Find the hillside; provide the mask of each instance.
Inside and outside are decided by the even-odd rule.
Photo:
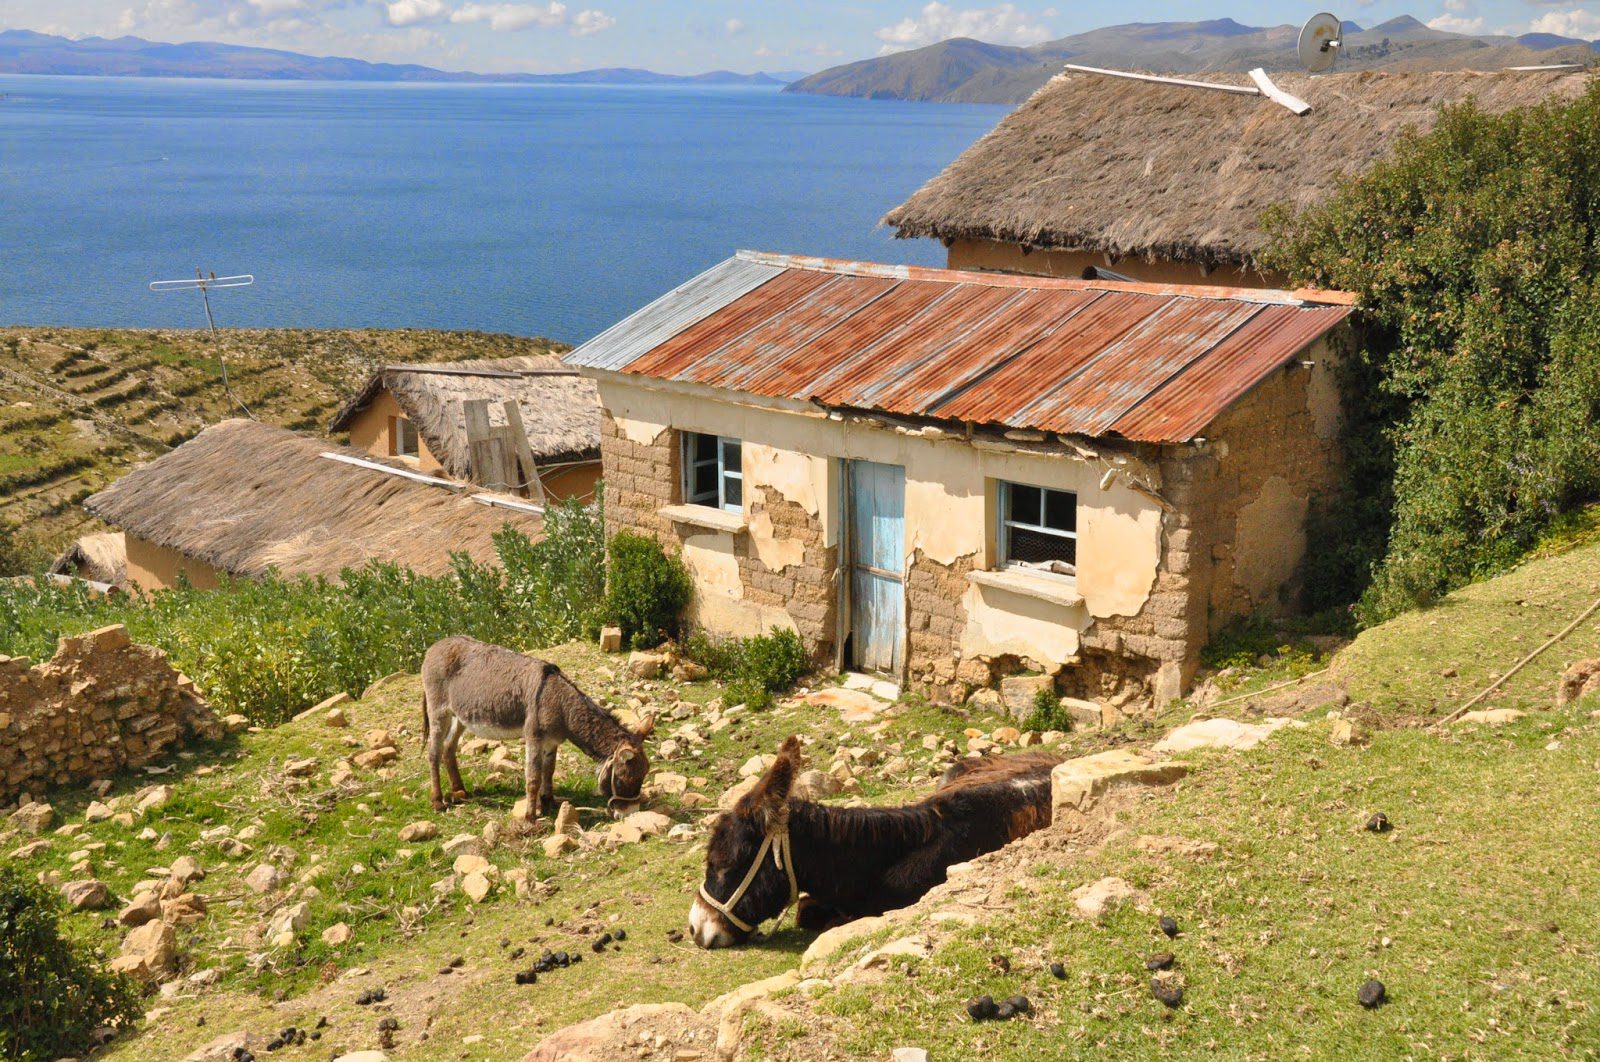
[[[0,519],[16,524],[38,545],[51,552],[95,525],[77,503],[132,467],[177,445],[209,424],[239,413],[222,386],[217,350],[225,351],[232,389],[258,419],[301,430],[321,430],[337,407],[377,363],[499,357],[543,351],[549,341],[497,335],[416,331],[226,330],[213,338],[206,332],[23,328],[0,328]]]
[[[416,64],[374,63],[346,57],[319,57],[281,50],[208,42],[162,43],[129,36],[112,39],[89,37],[78,40],[26,30],[0,30],[0,73],[50,75],[407,82],[478,82],[548,84],[751,85],[776,86],[793,78],[762,73],[742,74],[721,70],[691,75],[675,75],[634,68],[609,68],[554,74],[482,74],[443,70]]]
[[[1067,63],[1176,73],[1243,72],[1258,66],[1273,71],[1299,70],[1295,49],[1298,26],[1250,27],[1225,18],[1200,22],[1127,24],[1099,29],[1026,48],[987,44],[967,39],[946,40],[930,46],[834,67],[791,83],[784,91],[857,97],[1014,105],[1027,98]],[[1514,65],[1593,61],[1600,44],[1539,33],[1521,37],[1461,35],[1432,29],[1412,17],[1401,16],[1365,30],[1348,22],[1340,70],[1393,69],[1397,70],[1498,69]]]

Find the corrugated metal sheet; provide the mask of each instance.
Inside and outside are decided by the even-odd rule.
[[[822,405],[1085,435],[1116,435],[1149,442],[1186,441],[1264,376],[1341,322],[1351,310],[1345,305],[1305,304],[1278,292],[1049,279],[741,254],[592,340],[566,358],[577,364]]]

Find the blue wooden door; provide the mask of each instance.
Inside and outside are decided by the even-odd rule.
[[[900,673],[904,622],[904,469],[898,466],[852,460],[848,466],[848,490],[852,655],[852,662],[857,668],[896,675]]]

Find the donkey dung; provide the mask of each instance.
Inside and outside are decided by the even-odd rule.
[[[1366,1009],[1374,1009],[1386,1002],[1386,988],[1380,980],[1370,979],[1361,985],[1357,994],[1357,1002]]]
[[[967,1012],[974,1021],[980,1021],[994,1019],[998,1014],[999,1008],[992,996],[986,994],[969,1001],[966,1005]]]
[[[1175,956],[1169,952],[1161,952],[1150,956],[1146,962],[1146,969],[1153,972],[1170,969],[1175,964]]]
[[[1179,932],[1179,928],[1175,919],[1170,916],[1161,916],[1158,923],[1161,932],[1169,938],[1175,938]]]
[[[1151,979],[1151,990],[1154,997],[1161,1003],[1170,1008],[1176,1008],[1182,1003],[1184,996],[1184,986],[1175,979],[1166,979],[1159,976]]]
[[[1393,827],[1386,814],[1380,811],[1373,814],[1366,822],[1365,827],[1369,832],[1378,833],[1387,832]]]

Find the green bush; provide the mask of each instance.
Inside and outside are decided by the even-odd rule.
[[[621,628],[625,643],[636,649],[651,648],[661,643],[677,629],[680,614],[689,602],[692,586],[689,574],[679,558],[667,555],[656,539],[628,531],[620,531],[610,540],[608,582],[604,613],[607,621]]]
[[[1357,292],[1370,332],[1352,357],[1346,404],[1367,444],[1351,464],[1348,488],[1312,530],[1322,543],[1343,543],[1312,588],[1331,586],[1339,578],[1366,588],[1357,611],[1363,623],[1376,622],[1513,564],[1561,516],[1600,496],[1600,83],[1578,98],[1492,116],[1469,103],[1445,109],[1432,133],[1405,139],[1390,159],[1348,184],[1326,204],[1296,217],[1280,211],[1266,220],[1274,242],[1266,263],[1301,282]]]
[[[724,699],[730,704],[742,703],[758,711],[770,707],[773,701],[772,694],[789,689],[810,669],[810,662],[801,639],[795,631],[774,626],[769,634],[745,638],[712,639],[700,633],[690,638],[684,644],[685,654],[705,666],[709,674],[728,683]]]
[[[32,573],[43,568],[47,558],[37,543],[13,523],[0,518],[0,577],[11,575]]]
[[[0,1057],[31,1062],[88,1052],[97,1027],[118,1028],[130,1024],[142,1014],[137,987],[127,978],[102,970],[85,947],[63,937],[58,923],[65,904],[51,888],[32,882],[14,867],[0,866]]]
[[[1053,687],[1045,687],[1036,691],[1031,712],[1023,722],[1023,729],[1039,732],[1044,732],[1053,730],[1067,732],[1072,729],[1072,719],[1062,704],[1061,699]]]

